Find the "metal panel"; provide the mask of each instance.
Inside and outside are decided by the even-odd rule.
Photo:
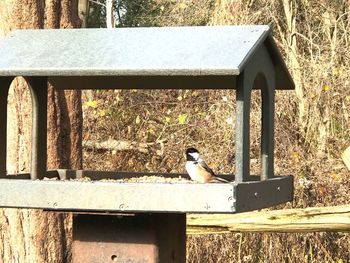
[[[59,210],[110,211],[130,211],[189,212],[232,212],[235,210],[233,206],[234,184],[210,184],[178,183],[174,184],[168,183],[124,183],[93,181],[59,181],[33,180],[22,180],[0,179],[0,207],[37,208]]]
[[[67,75],[90,75],[225,75],[239,75],[239,67],[245,60],[251,49],[266,38],[270,30],[269,26],[258,25],[260,26],[224,26],[202,27],[174,27],[150,28],[89,29],[35,30],[15,31],[0,43],[0,75],[22,75],[26,76]]]
[[[0,207],[38,208],[52,210],[85,211],[111,211],[138,212],[142,211],[153,212],[197,212],[202,213],[218,212],[226,213],[248,211],[268,207],[292,200],[293,196],[293,176],[275,178],[264,181],[254,181],[235,184],[210,184],[178,183],[174,184],[168,183],[123,183],[96,181],[57,181],[0,179]]]
[[[278,177],[264,181],[256,182],[247,182],[236,185],[235,192],[236,202],[235,206],[236,208],[236,212],[241,212],[264,208],[287,202],[293,200],[293,176],[286,176],[284,177]]]

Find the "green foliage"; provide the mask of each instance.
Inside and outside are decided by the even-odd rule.
[[[90,28],[105,28],[106,26],[106,21],[105,16],[106,18],[106,12],[104,4],[105,0],[100,2],[102,3],[100,4],[99,4],[96,2],[94,2],[90,1],[89,6],[89,13],[87,17],[87,27]]]
[[[137,1],[119,0],[115,7],[115,11],[118,17],[118,26],[123,27],[149,26],[160,26],[157,22],[156,18],[160,16],[162,11],[160,7],[155,0],[141,0]]]
[[[181,124],[185,124],[188,116],[187,114],[180,114],[178,117],[178,123]]]
[[[179,25],[204,25],[208,23],[210,18],[210,14],[214,7],[214,0],[182,0],[178,1],[166,0],[116,0],[114,4],[114,11],[116,19],[116,23],[117,27],[139,27],[156,26]],[[106,27],[106,23],[105,19],[106,15],[105,4],[105,0],[101,0],[99,1],[90,1],[90,10],[88,18],[88,27]]]

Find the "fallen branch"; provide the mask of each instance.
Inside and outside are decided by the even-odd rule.
[[[228,233],[233,232],[321,232],[325,231],[344,232],[350,232],[350,205],[343,206],[323,207],[316,207],[301,209],[290,209],[269,211],[251,212],[236,214],[189,214],[187,217],[187,233],[190,234]]]
[[[83,141],[83,146],[85,149],[94,150],[100,150],[121,151],[135,150],[144,153],[149,153],[149,148],[154,146],[155,145],[159,144],[161,148],[160,152],[159,150],[159,155],[163,149],[164,145],[164,141],[160,140],[155,142],[146,143],[130,141],[116,140],[112,139],[108,139],[108,140],[100,142],[94,141]],[[158,155],[158,150],[157,153]]]

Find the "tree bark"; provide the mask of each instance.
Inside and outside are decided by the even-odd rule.
[[[0,209],[0,262],[70,262],[71,220],[69,215],[51,213],[39,210],[19,209]],[[55,91],[51,85],[49,89],[48,122],[48,168],[71,168],[82,169],[82,149],[81,145],[82,137],[82,117],[80,91]],[[0,2],[0,34],[3,35],[14,29],[21,28],[65,28],[80,27],[81,22],[78,16],[78,0],[5,0]],[[7,173],[15,173],[29,171],[31,123],[31,107],[29,91],[24,79],[18,78],[13,82],[10,92],[8,102],[8,150]]]

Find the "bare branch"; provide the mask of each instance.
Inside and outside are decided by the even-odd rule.
[[[83,143],[83,147],[87,149],[93,150],[94,149],[99,150],[120,151],[125,151],[134,150],[138,151],[142,153],[150,153],[149,148],[154,146],[155,145],[159,144],[161,148],[163,148],[164,140],[158,140],[154,142],[147,143],[137,142],[132,141],[108,139],[108,140],[100,142],[92,141],[84,141]]]
[[[94,3],[100,5],[104,7],[106,7],[106,5],[98,1],[93,0],[89,0],[89,2]]]

